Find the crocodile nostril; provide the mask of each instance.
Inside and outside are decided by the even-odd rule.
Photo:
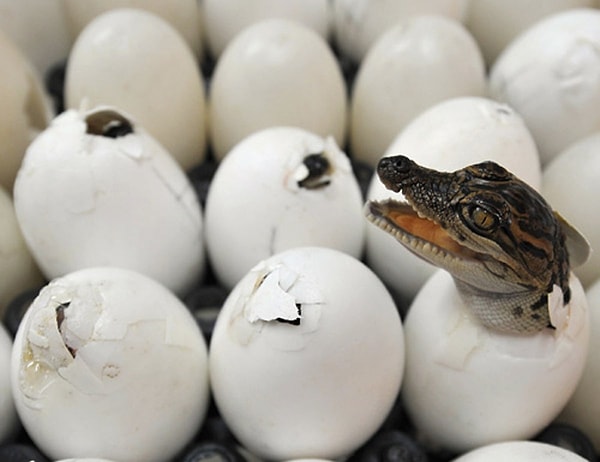
[[[379,162],[377,167],[377,171],[380,176],[389,178],[391,175],[395,176],[399,174],[405,174],[409,172],[411,167],[412,162],[406,157],[402,155],[398,156],[382,158]]]

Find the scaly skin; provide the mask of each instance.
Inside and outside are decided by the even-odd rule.
[[[382,158],[377,167],[378,177],[389,190],[403,193],[408,203],[392,200],[368,202],[367,217],[371,222],[393,235],[413,253],[431,263],[450,272],[465,303],[484,326],[512,333],[533,333],[552,327],[548,307],[548,296],[556,286],[561,289],[564,305],[570,301],[569,278],[570,268],[562,222],[539,193],[494,162],[488,161],[451,172],[442,172],[422,167],[403,156]]]

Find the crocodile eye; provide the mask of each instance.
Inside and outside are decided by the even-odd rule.
[[[469,205],[463,211],[463,215],[466,220],[467,225],[476,232],[490,233],[494,231],[498,226],[500,222],[499,215],[495,212],[487,208],[480,205]]]

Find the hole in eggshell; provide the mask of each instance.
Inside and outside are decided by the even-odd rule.
[[[301,314],[302,316],[301,304],[297,303],[296,304],[297,311],[298,315],[298,318],[292,320],[281,318],[276,318],[275,320],[279,322],[289,324],[295,326],[299,326],[301,322]]]
[[[62,334],[61,328],[65,318],[65,314],[64,312],[70,305],[70,301],[60,303],[56,308],[56,312],[57,326],[59,331]],[[65,343],[65,346],[73,358],[75,358],[77,351]]]
[[[87,127],[86,133],[89,134],[111,138],[116,138],[125,136],[134,132],[133,127],[129,120],[115,111],[109,110],[102,110],[88,115],[85,120]]]
[[[330,180],[327,175],[330,174],[331,168],[330,163],[323,153],[317,153],[313,154],[309,154],[304,158],[303,163],[308,172],[307,176],[298,182],[298,186],[307,189],[319,189],[327,186],[330,184]]]

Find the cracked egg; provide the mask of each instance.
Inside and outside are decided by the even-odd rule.
[[[138,273],[114,268],[91,268],[72,273],[53,281],[43,288],[26,313],[15,338],[11,363],[11,378],[14,399],[18,414],[27,432],[40,449],[54,459],[94,455],[122,461],[164,461],[176,454],[199,429],[207,409],[209,392],[206,344],[194,320],[184,305],[162,285]]]
[[[212,389],[218,409],[235,436],[254,455],[270,460],[285,460],[301,458],[321,458],[334,460],[350,454],[365,442],[379,427],[389,412],[398,394],[404,368],[404,342],[401,321],[393,300],[379,279],[361,262],[342,252],[327,248],[303,247],[279,253],[255,266],[237,285],[226,301],[218,318],[210,345],[209,362]]]
[[[215,175],[208,193],[205,218],[207,250],[215,273],[224,286],[232,287],[258,262],[274,254],[293,247],[312,245],[334,248],[358,258],[362,253],[365,229],[360,189],[346,154],[340,150],[332,138],[324,138],[299,128],[273,127],[253,134],[237,145],[222,161]]]
[[[51,279],[82,268],[97,266],[114,266],[132,269],[154,278],[178,294],[184,293],[202,276],[204,269],[203,228],[201,210],[195,191],[181,168],[167,151],[146,132],[114,107],[99,107],[89,112],[65,111],[29,146],[15,183],[14,202],[17,218],[28,246],[46,277]]]

